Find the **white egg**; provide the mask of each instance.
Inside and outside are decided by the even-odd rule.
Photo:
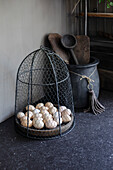
[[[66,106],[60,106],[59,109],[60,113],[61,112],[66,109]]]
[[[66,123],[71,121],[71,117],[67,114],[63,114],[62,116],[62,120],[65,124]]]
[[[45,121],[49,120],[49,119],[53,120],[52,115],[51,114],[47,115],[47,114],[43,116],[45,117],[43,117]]]
[[[32,119],[34,120],[33,121],[39,120],[43,120],[43,118],[41,117],[36,117]]]
[[[49,108],[53,107],[53,104],[50,102],[48,102],[44,105]]]
[[[32,112],[35,114],[41,113],[40,112],[40,110],[38,109],[36,109]]]
[[[36,109],[39,109],[45,105],[43,103],[39,103],[36,105]]]
[[[49,113],[53,115],[56,111],[57,113],[57,108],[55,107],[53,107],[49,109]]]
[[[25,127],[27,127],[27,120],[23,120],[22,122],[21,120],[21,125]],[[30,119],[28,122],[28,127],[32,127],[32,121]]]
[[[35,120],[37,121],[33,122],[33,126],[38,129],[42,129],[44,126],[44,122],[41,120]]]
[[[35,107],[32,105],[28,105],[27,107],[26,105],[26,110],[33,111],[35,110]]]
[[[49,108],[45,106],[43,106],[39,109],[42,110],[49,110]]]
[[[46,122],[45,123],[45,124],[48,129],[52,129],[56,127],[57,127],[57,122],[54,121],[54,120],[50,120]]]
[[[46,110],[41,110],[41,112],[44,116],[44,114],[48,114],[50,113]]]
[[[32,119],[33,117],[33,112],[29,111],[28,110],[25,114],[25,116],[28,116],[29,114],[29,118]]]
[[[55,117],[58,118],[59,118],[60,115],[61,117],[61,113],[60,112],[57,112],[53,113],[53,115],[54,119]]]
[[[57,123],[58,126],[59,124],[59,118],[54,118],[54,121],[58,122]],[[62,118],[60,116],[60,124],[62,124]]]
[[[38,117],[42,118],[42,114],[38,113],[39,114],[34,114],[33,118],[40,118]]]
[[[26,115],[22,112],[18,112],[17,117],[19,119],[25,116]]]
[[[71,110],[69,109],[64,109],[66,110],[62,111],[61,115],[62,113],[62,115],[66,114],[71,115]]]
[[[25,120],[28,120],[28,117],[26,116],[24,116],[21,118],[20,119],[21,122]],[[30,121],[30,118],[29,119]]]

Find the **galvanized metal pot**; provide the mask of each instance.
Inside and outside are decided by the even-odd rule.
[[[68,65],[68,70],[69,68],[70,75],[72,86],[73,93],[74,103],[75,108],[79,109],[80,108],[87,108],[89,105],[89,101],[88,88],[93,88],[93,89],[95,93],[97,98],[98,98],[100,86],[99,76],[98,74],[97,65],[99,64],[99,60],[97,58],[91,57],[90,63],[86,65]],[[88,87],[88,77],[91,84]]]

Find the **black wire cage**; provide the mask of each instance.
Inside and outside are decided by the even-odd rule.
[[[62,59],[56,54],[52,51],[42,46],[40,49],[33,52],[28,55],[22,62],[19,67],[17,74],[16,86],[15,103],[15,123],[16,131],[25,136],[31,138],[41,139],[45,138],[48,139],[48,138],[61,136],[71,131],[74,126],[74,108],[73,101],[71,84],[68,70],[66,65]]]

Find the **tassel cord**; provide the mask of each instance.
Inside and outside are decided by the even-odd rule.
[[[92,79],[91,78],[91,77],[95,72],[97,68],[95,67],[94,71],[88,76],[79,74],[80,73],[76,73],[72,71],[69,71],[69,72],[74,74],[80,77],[81,77],[80,80],[80,81],[84,79],[86,79],[88,83],[87,87],[89,90],[94,88],[93,87],[92,81],[93,83],[96,82]]]

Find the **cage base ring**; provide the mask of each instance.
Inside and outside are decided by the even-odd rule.
[[[32,128],[28,128],[28,134],[27,131],[27,127],[22,126],[17,118],[15,120],[15,125],[17,132],[24,136],[28,137],[29,138],[33,138],[40,139],[56,137],[61,136],[65,134],[66,134],[72,130],[75,124],[74,116],[72,114],[72,118],[71,121],[65,124],[61,125],[61,132],[62,132],[60,135],[59,126],[55,127],[57,128],[51,129],[44,129],[40,130]]]

